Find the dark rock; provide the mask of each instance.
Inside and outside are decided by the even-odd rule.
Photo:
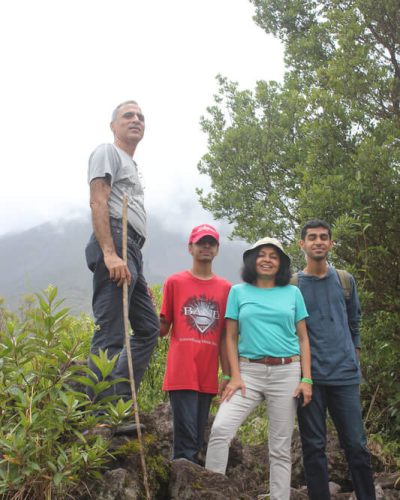
[[[376,475],[376,483],[378,483],[383,489],[388,488],[400,490],[400,472],[395,472],[397,473],[380,473]]]
[[[145,426],[143,437],[145,444],[147,467],[152,500],[190,500],[194,499],[215,500],[253,500],[267,498],[269,461],[267,442],[260,445],[242,445],[238,439],[234,439],[231,445],[226,476],[214,473],[184,459],[171,461],[172,431],[172,419],[169,404],[162,403],[150,413],[141,415],[141,421]],[[112,435],[109,441],[109,448],[116,458],[109,463],[109,470],[104,477],[104,482],[87,485],[92,498],[103,500],[134,500],[138,498],[145,498],[142,480],[142,472],[138,442],[133,436],[124,435],[118,436]],[[337,484],[331,489],[332,499],[339,500],[354,499],[346,461],[335,433],[329,430],[326,448],[331,481]],[[296,429],[293,436],[292,459],[292,483],[291,500],[308,498],[302,466],[302,457],[299,433]],[[377,499],[400,500],[400,482],[398,473],[380,473],[376,475]],[[205,435],[207,441],[212,417]],[[202,454],[204,460],[206,447]],[[81,496],[82,500],[90,497]]]
[[[98,500],[138,500],[142,491],[142,487],[135,476],[133,476],[126,470],[122,468],[111,470],[105,473],[104,478],[104,482],[99,485],[96,492],[95,497]]]
[[[297,489],[291,488],[290,499],[291,500],[307,500],[308,498],[308,496],[307,491],[305,487],[300,488],[302,489]]]
[[[329,483],[329,491],[331,495],[333,495],[339,493],[340,493],[341,489],[340,485],[331,481]]]
[[[399,491],[386,489],[383,489],[383,498],[386,500],[398,500],[400,499],[400,495]]]
[[[213,473],[185,459],[179,459],[172,462],[169,491],[169,498],[172,500],[193,500],[197,499],[206,500],[220,500],[245,498],[252,499],[249,496],[243,497],[240,492],[231,482],[229,478],[221,474]]]
[[[381,486],[379,484],[375,486],[376,496],[376,500],[384,500],[386,498],[385,495],[385,494]]]

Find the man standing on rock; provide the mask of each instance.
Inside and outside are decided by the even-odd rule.
[[[93,273],[93,311],[97,328],[91,341],[91,354],[98,355],[100,350],[106,351],[109,359],[119,353],[119,358],[111,375],[112,379],[129,377],[127,355],[124,345],[124,332],[122,286],[125,281],[128,285],[129,320],[134,333],[131,337],[131,349],[134,371],[135,384],[138,388],[159,335],[159,324],[143,273],[143,267],[141,249],[146,239],[146,215],[144,207],[144,194],[136,163],[133,158],[137,145],[143,138],[145,127],[145,118],[136,101],[127,101],[118,105],[113,112],[110,127],[114,136],[114,144],[103,144],[97,147],[91,155],[89,161],[88,179],[90,186],[90,204],[92,213],[93,233],[86,248],[86,257],[88,266]],[[122,258],[122,214],[123,198],[126,193],[128,198],[127,265]],[[131,399],[130,383],[126,381],[102,393],[102,397],[116,393],[125,400]],[[93,362],[89,359],[89,366],[101,379],[100,374]]]
[[[218,376],[219,356],[224,374],[221,383],[222,388],[230,378],[227,372],[228,366],[225,352],[221,347],[221,338],[224,333],[224,319],[227,297],[231,286],[229,282],[215,275],[212,271],[212,263],[219,251],[219,235],[213,226],[203,224],[192,229],[189,239],[189,251],[192,256],[192,265],[191,269],[170,276],[164,284],[163,299],[160,315],[160,334],[165,337],[172,326],[163,390],[168,391],[173,415],[173,459],[184,458],[198,464],[198,456],[203,444],[205,427],[207,423],[210,406],[213,397],[218,391]]]
[[[309,498],[313,500],[330,500],[328,466],[325,452],[326,440],[326,411],[328,410],[337,430],[341,445],[344,450],[351,474],[356,495],[359,500],[376,500],[375,491],[369,454],[363,425],[359,389],[360,377],[359,356],[360,344],[359,325],[361,312],[354,278],[346,272],[348,286],[342,282],[338,271],[329,265],[327,259],[333,244],[331,230],[328,224],[321,220],[316,219],[308,222],[302,229],[300,245],[306,257],[306,266],[304,271],[298,273],[298,285],[303,295],[309,315],[306,321],[310,341],[312,358],[313,397],[311,403],[306,406],[299,406],[298,417],[303,449],[303,459]]]

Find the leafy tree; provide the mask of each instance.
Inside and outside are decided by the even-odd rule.
[[[253,241],[260,236],[275,235],[290,245],[297,239],[299,226],[312,217],[324,218],[332,224],[337,242],[333,261],[356,274],[362,295],[364,312],[364,339],[368,340],[363,358],[368,382],[366,398],[373,414],[380,415],[379,423],[371,417],[371,428],[379,431],[379,424],[393,432],[400,430],[400,362],[393,352],[399,352],[400,226],[400,0],[251,0],[255,7],[255,22],[268,33],[274,34],[284,43],[287,71],[283,83],[259,81],[254,90],[240,90],[237,84],[219,76],[215,101],[201,121],[203,130],[208,134],[208,151],[199,164],[199,171],[211,178],[211,192],[199,190],[200,202],[218,218],[225,218],[234,224],[233,235]],[[373,399],[377,386],[380,390]]]
[[[228,82],[226,78],[218,77],[219,85],[219,93],[215,98],[216,104],[208,109],[211,118],[202,119],[203,130],[208,133],[209,151],[203,158],[199,165],[199,172],[210,175],[213,191],[206,196],[199,190],[203,206],[212,211],[216,217],[224,217],[236,224],[233,234],[253,241],[258,235],[273,232],[285,240],[293,238],[295,229],[298,223],[298,199],[301,179],[293,165],[298,164],[301,153],[295,146],[298,123],[298,111],[302,109],[302,104],[294,99],[291,91],[284,92],[276,82],[258,82],[255,91],[239,91],[237,84]]]

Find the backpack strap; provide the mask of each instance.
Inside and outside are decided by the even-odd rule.
[[[336,271],[342,287],[344,295],[346,301],[350,299],[351,293],[351,285],[350,274],[345,270],[341,270],[337,269]]]

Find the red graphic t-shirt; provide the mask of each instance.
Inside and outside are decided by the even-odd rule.
[[[167,322],[172,324],[170,342],[167,358],[167,363],[163,386],[163,390],[194,390],[205,393],[216,394],[218,390],[218,366],[220,338],[225,325],[224,319],[227,297],[232,284],[216,275],[207,281],[194,277],[188,270],[170,276],[164,284],[162,305],[160,314],[164,317]]]

